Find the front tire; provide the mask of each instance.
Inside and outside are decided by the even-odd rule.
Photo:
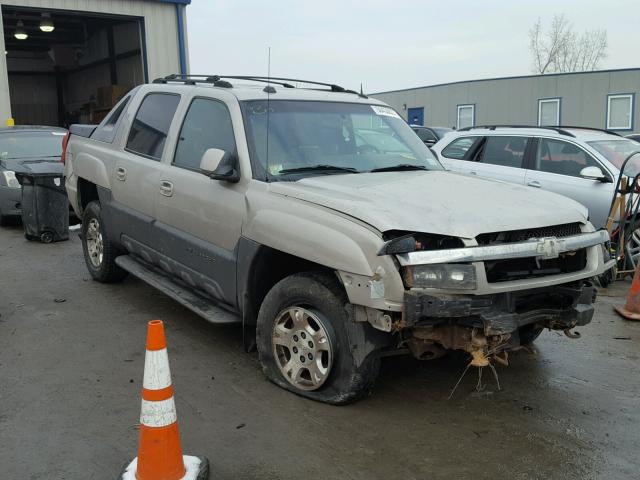
[[[92,201],[87,206],[84,212],[82,226],[82,242],[85,261],[90,274],[94,280],[105,283],[116,282],[122,280],[128,273],[115,264],[115,259],[120,253],[109,237],[104,224],[101,213],[101,207],[100,203],[96,201]]]
[[[351,318],[353,309],[341,287],[333,275],[322,272],[310,272],[291,275],[275,285],[266,296],[259,311],[257,326],[257,347],[264,374],[274,383],[297,394],[314,400],[332,404],[345,404],[358,400],[369,393],[379,372],[380,358],[375,350],[358,363],[351,350],[359,347],[351,345],[347,323],[355,321]],[[367,328],[369,325],[357,324],[357,328]]]

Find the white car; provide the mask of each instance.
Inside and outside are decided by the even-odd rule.
[[[446,168],[457,172],[495,179],[550,191],[572,198],[588,208],[591,222],[595,228],[605,227],[621,165],[629,155],[640,150],[640,144],[610,131],[576,127],[543,127],[489,126],[485,127],[473,127],[449,133],[432,147]],[[634,175],[640,171],[640,155],[628,163],[624,173]]]

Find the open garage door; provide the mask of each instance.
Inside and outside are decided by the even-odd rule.
[[[73,123],[99,123],[118,100],[133,87],[146,81],[143,24],[142,19],[129,17],[109,16],[59,10],[48,10],[2,6],[3,27],[12,114],[16,124],[68,126]]]

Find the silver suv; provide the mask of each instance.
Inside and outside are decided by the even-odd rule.
[[[550,193],[448,173],[399,115],[384,103],[334,85],[253,77],[196,77],[170,76],[136,89],[123,99],[99,126],[72,125],[64,150],[66,185],[74,209],[82,218],[82,240],[87,268],[97,282],[120,280],[127,272],[136,275],[214,323],[241,322],[249,348],[255,343],[266,376],[276,384],[312,399],[337,404],[356,400],[371,389],[383,355],[405,348],[421,359],[437,358],[453,348],[469,352],[474,365],[485,366],[497,355],[533,341],[544,328],[565,330],[591,322],[595,290],[589,280],[606,269],[602,248],[609,236],[588,223],[586,209],[575,202]]]
[[[588,208],[591,221],[596,228],[605,227],[622,163],[631,153],[640,151],[640,144],[610,131],[576,127],[534,127],[488,126],[467,128],[447,135],[432,147],[446,167],[452,171],[500,180],[550,191],[572,198]],[[625,173],[634,175],[640,172],[640,157],[636,157],[626,166]]]

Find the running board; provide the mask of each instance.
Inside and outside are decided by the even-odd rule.
[[[216,305],[214,301],[210,300],[175,282],[171,278],[129,255],[123,255],[115,258],[115,263],[121,268],[159,290],[200,316],[212,323],[219,324],[237,323],[241,322],[241,317],[234,314]]]

